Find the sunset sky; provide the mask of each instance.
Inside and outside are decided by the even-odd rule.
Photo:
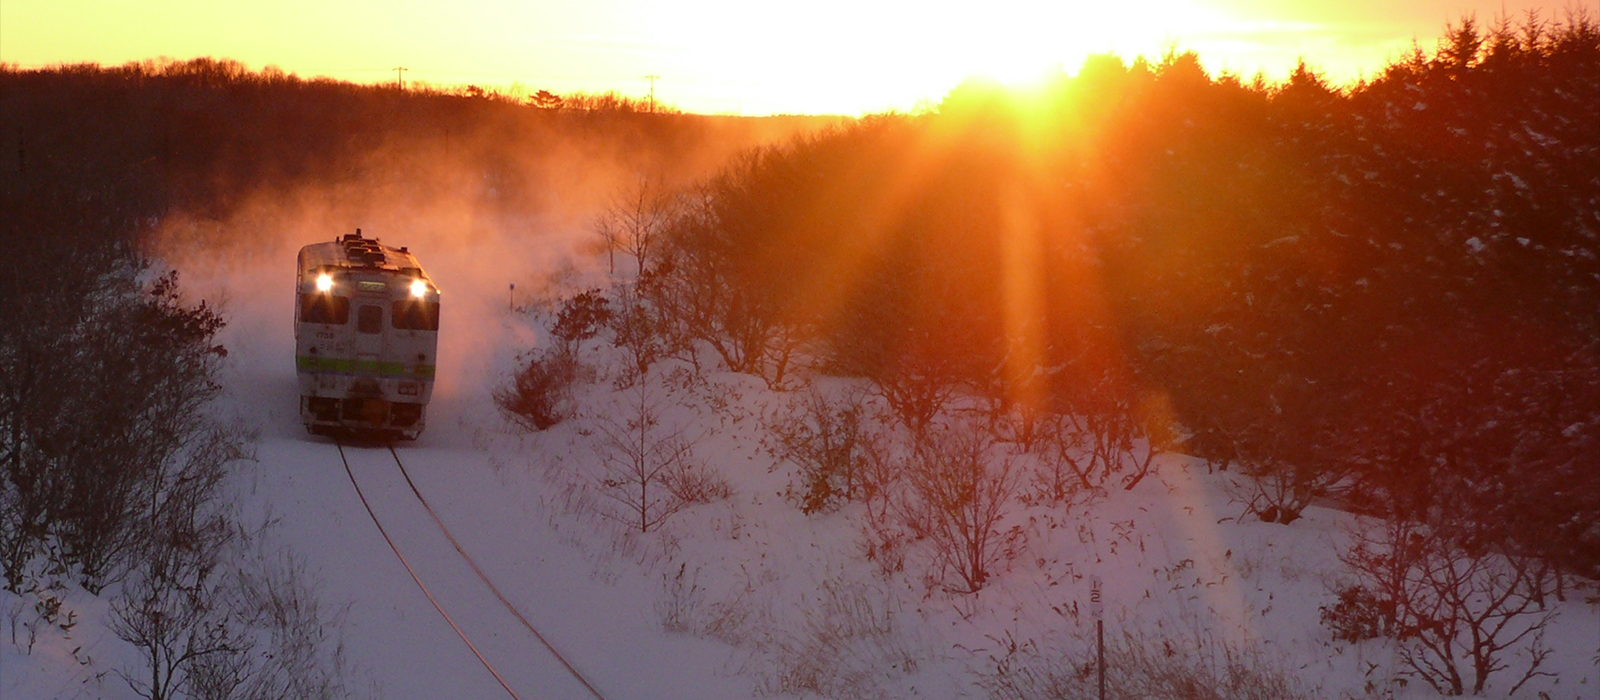
[[[688,111],[739,114],[864,112],[915,108],[921,101],[936,101],[964,77],[980,74],[1019,82],[1059,67],[1074,72],[1088,53],[1159,56],[1168,47],[1196,50],[1210,70],[1282,78],[1301,56],[1338,83],[1372,74],[1417,41],[1431,50],[1445,24],[1470,14],[1489,22],[1504,11],[1519,19],[1531,8],[1553,18],[1576,5],[1524,0],[1367,0],[1285,2],[1270,0],[1133,0],[1092,2],[831,0],[772,2],[753,0],[271,0],[4,0],[0,2],[0,62],[27,67],[84,61],[110,65],[163,56],[182,59],[204,56],[237,59],[255,70],[272,64],[302,77],[325,76],[358,82],[395,81],[397,67],[406,66],[405,79],[443,86],[470,84],[507,90],[648,94],[654,74],[657,99]]]

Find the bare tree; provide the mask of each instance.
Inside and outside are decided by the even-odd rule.
[[[136,693],[150,700],[161,700],[186,695],[190,666],[208,656],[232,654],[239,649],[224,597],[226,556],[243,535],[224,508],[208,508],[185,517],[172,514],[153,528],[154,536],[143,553],[139,564],[124,583],[120,595],[111,602],[110,630],[136,648],[143,657],[145,673],[118,671]]]
[[[600,493],[614,504],[614,509],[602,512],[606,517],[642,532],[649,532],[671,517],[694,503],[726,496],[727,486],[707,473],[707,467],[694,456],[693,442],[682,430],[661,426],[660,407],[647,380],[641,377],[619,409],[624,418],[606,416],[600,419],[596,427],[598,442],[595,449],[602,462],[594,477]]]
[[[645,298],[634,288],[625,285],[620,289],[616,308],[609,321],[613,336],[613,344],[627,353],[629,364],[619,383],[625,385],[641,380],[656,362],[672,354],[678,339],[667,322]]]
[[[1438,692],[1449,695],[1482,694],[1491,675],[1510,668],[1506,653],[1517,646],[1527,653],[1527,665],[1509,695],[1534,678],[1551,674],[1539,670],[1550,652],[1543,644],[1543,631],[1555,612],[1543,606],[1545,590],[1550,584],[1548,569],[1535,558],[1507,546],[1479,541],[1450,517],[1426,524],[1394,518],[1357,531],[1354,545],[1340,555],[1370,595],[1385,632],[1396,638],[1400,660]]]
[[[225,509],[211,511],[198,529],[164,528],[174,536],[151,549],[111,603],[110,630],[139,650],[144,662],[142,670],[126,669],[118,672],[138,695],[153,700],[181,697],[202,700],[263,700],[289,697],[323,700],[345,697],[344,680],[346,670],[339,618],[325,614],[306,575],[304,562],[290,554],[268,556],[262,553],[260,533],[245,533],[232,524],[233,516]]]
[[[756,249],[762,242],[735,230],[752,222],[727,220],[718,203],[729,198],[728,189],[736,186],[736,180],[726,177],[702,186],[694,195],[678,199],[659,251],[650,254],[657,261],[641,275],[639,289],[663,323],[662,332],[672,339],[671,346],[699,367],[695,344],[707,345],[729,370],[759,376],[772,388],[782,387],[794,357],[811,335],[809,322],[791,313],[795,304],[772,284],[772,272],[757,266],[757,258],[771,257],[772,251]],[[736,167],[754,168],[749,158]]]
[[[611,272],[615,273],[615,253],[621,251],[634,257],[638,272],[642,274],[652,261],[652,254],[673,214],[677,199],[658,182],[642,178],[633,188],[617,196],[609,207],[596,219],[594,227],[607,253]]]

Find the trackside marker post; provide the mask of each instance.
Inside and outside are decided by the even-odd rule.
[[[1098,694],[1099,700],[1105,700],[1105,665],[1103,615],[1102,581],[1099,576],[1091,576],[1090,611],[1096,622],[1097,636],[1097,660]]]

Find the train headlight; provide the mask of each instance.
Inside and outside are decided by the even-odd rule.
[[[421,298],[427,293],[427,284],[421,279],[414,279],[410,286],[410,292],[413,297]]]
[[[326,292],[330,291],[333,285],[333,281],[332,276],[326,273],[321,273],[317,278],[316,283],[316,287],[319,292]]]

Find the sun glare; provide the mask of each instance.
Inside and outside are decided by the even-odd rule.
[[[699,75],[739,87],[744,111],[775,103],[810,105],[805,109],[848,111],[914,108],[920,101],[936,101],[965,79],[982,77],[1010,85],[1033,85],[1052,75],[1075,71],[1090,54],[1112,52],[1129,59],[1141,55],[1155,57],[1192,31],[1224,31],[1239,24],[1195,0],[1134,0],[1125,3],[1047,2],[1036,0],[997,0],[982,5],[873,0],[815,0],[801,13],[790,7],[715,0],[702,0],[688,9],[663,10],[649,22],[659,42],[685,48],[663,56],[671,62],[659,71],[664,75]]]
[[[1450,17],[1404,3],[1375,18],[1336,3],[1272,3],[1255,0],[1127,0],[1115,3],[1081,0],[992,0],[986,3],[895,0],[813,0],[801,6],[736,0],[686,0],[670,3],[612,0],[577,3],[466,0],[450,12],[427,5],[394,7],[372,0],[319,4],[311,22],[303,1],[240,9],[204,0],[161,0],[135,10],[113,0],[5,4],[0,29],[0,60],[30,66],[87,60],[115,64],[161,56],[230,58],[257,68],[271,64],[307,77],[322,75],[359,82],[407,81],[447,88],[469,83],[504,89],[547,89],[561,93],[614,91],[637,98],[655,89],[664,103],[699,113],[859,113],[915,108],[940,99],[963,80],[976,77],[1019,86],[1078,69],[1089,54],[1157,58],[1170,49],[1197,51],[1209,71],[1282,79],[1303,57],[1337,83],[1372,74]],[[1500,9],[1515,16],[1539,0],[1506,0]],[[1494,11],[1481,0],[1456,0],[1482,18]]]

